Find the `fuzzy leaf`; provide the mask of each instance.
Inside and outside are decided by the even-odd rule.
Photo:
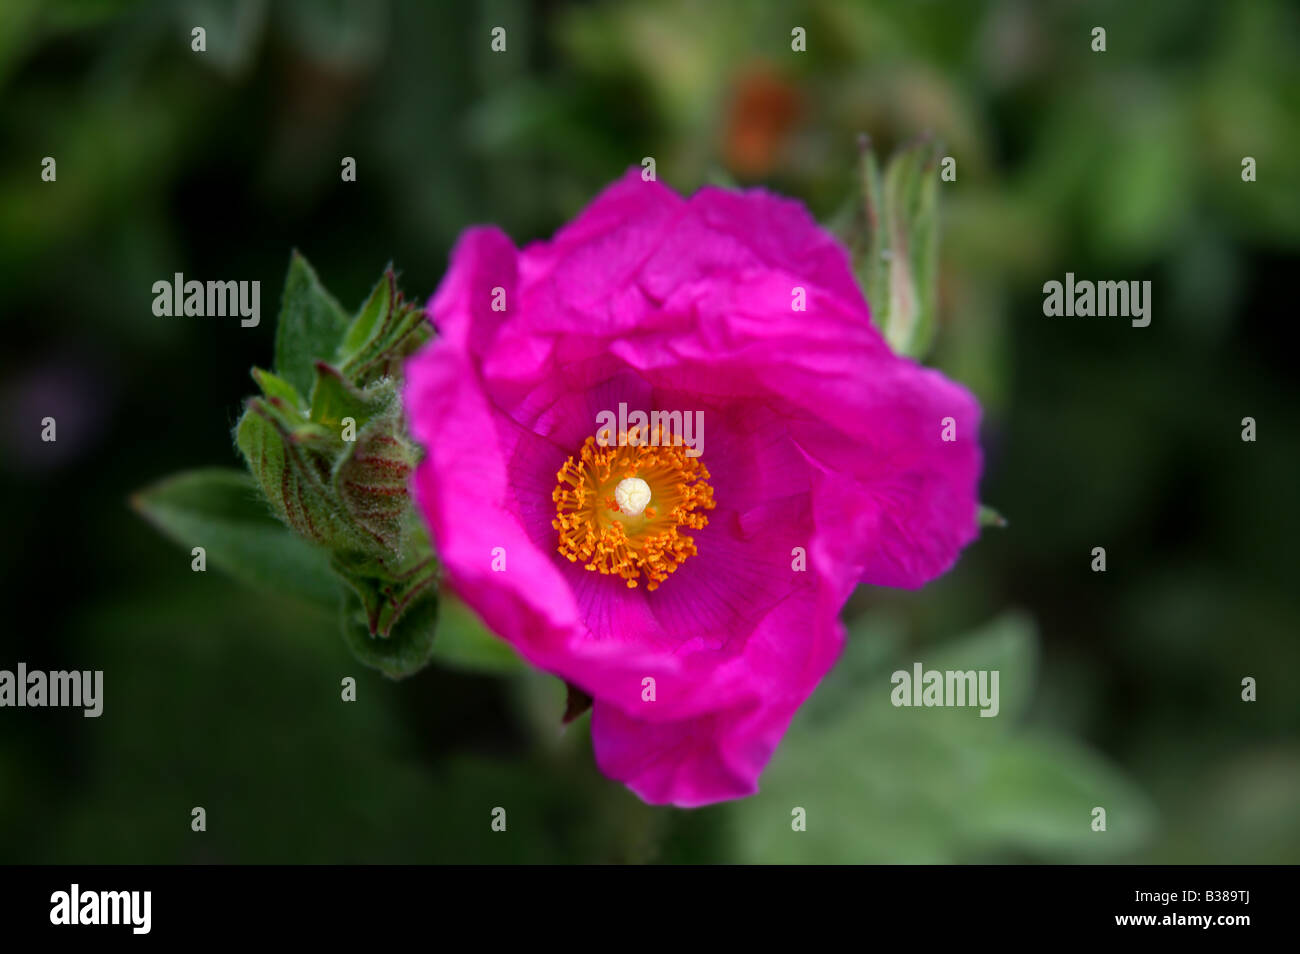
[[[360,390],[342,376],[339,371],[322,361],[314,363],[313,371],[315,379],[311,394],[311,421],[337,433],[341,433],[343,418],[352,417],[355,421],[358,431],[373,417],[394,401],[395,393],[391,386],[382,393],[373,389]]]
[[[251,374],[259,388],[268,399],[277,398],[287,404],[292,408],[301,412],[306,407],[302,397],[290,383],[272,373],[259,368],[253,368]]]
[[[350,326],[338,351],[338,357],[346,362],[362,351],[375,334],[390,310],[396,296],[395,276],[390,263]]]
[[[309,394],[313,385],[315,361],[332,360],[349,325],[350,318],[321,284],[315,272],[304,257],[295,250],[292,256],[285,284],[276,332],[275,371],[301,394]]]
[[[438,612],[438,600],[432,592],[427,592],[411,604],[396,621],[386,636],[371,632],[369,612],[355,590],[348,589],[344,598],[341,615],[344,639],[349,649],[358,660],[394,679],[411,675],[426,666],[433,655]]]
[[[340,370],[347,379],[363,387],[382,378],[400,376],[402,362],[433,336],[433,329],[417,305],[404,301],[396,288],[396,276],[390,266],[349,329],[339,353]]]
[[[734,804],[743,861],[788,863],[950,863],[999,860],[1024,854],[1034,857],[1125,857],[1149,836],[1153,819],[1149,801],[1121,772],[1098,755],[1043,728],[1024,725],[1035,683],[1037,637],[1029,617],[1012,611],[999,616],[975,632],[942,646],[906,650],[888,616],[874,614],[854,624],[843,657],[817,692],[828,698],[799,712],[760,783],[760,794]],[[996,717],[982,718],[975,707],[958,708],[894,706],[892,672],[910,671],[919,660],[926,670],[986,670],[999,672],[1000,711]],[[1099,835],[1090,828],[1092,807],[1106,806],[1110,831]],[[792,808],[806,812],[807,831],[792,833]]]
[[[357,594],[366,612],[370,632],[382,636],[388,634],[395,620],[427,590],[436,592],[440,566],[429,544],[427,532],[412,514],[409,524],[403,528],[403,535],[410,538],[405,553],[393,553],[380,550],[360,551],[337,550],[333,555],[332,567]]]
[[[294,597],[335,612],[341,585],[330,569],[327,554],[288,531],[271,513],[250,476],[242,471],[213,468],[186,472],[171,476],[138,492],[129,499],[133,510],[185,549],[203,545],[209,563],[250,585]]]

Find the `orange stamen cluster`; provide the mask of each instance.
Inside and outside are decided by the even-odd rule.
[[[600,446],[594,437],[588,437],[580,450],[560,468],[552,498],[556,505],[555,529],[559,531],[558,551],[572,562],[583,561],[585,569],[622,577],[629,588],[637,587],[640,574],[646,574],[648,591],[654,591],[684,560],[698,552],[693,538],[681,530],[703,528],[708,524],[704,511],[715,508],[709,472],[697,457],[688,457],[679,441],[660,447],[662,431],[656,430],[650,440],[648,429],[633,427],[613,446]],[[621,480],[634,477],[644,480],[651,490],[651,502],[640,515],[622,513],[613,492]]]

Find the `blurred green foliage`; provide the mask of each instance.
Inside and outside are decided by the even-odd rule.
[[[1300,860],[1300,653],[1293,581],[1300,409],[1285,335],[1300,225],[1300,13],[1286,0],[1160,4],[988,1],[963,3],[551,2],[9,0],[0,6],[0,418],[0,489],[11,503],[0,560],[8,608],[0,666],[106,669],[104,716],[28,709],[0,713],[0,859],[7,861],[1000,861],[1295,862]],[[710,180],[762,185],[802,199],[826,220],[850,193],[861,132],[883,151],[928,133],[957,161],[958,181],[943,184],[936,364],[975,391],[986,408],[984,497],[1004,514],[948,576],[915,594],[862,589],[849,606],[851,641],[841,664],[795,720],[755,799],[691,812],[648,808],[593,768],[585,718],[562,730],[564,686],[483,643],[471,613],[458,606],[438,665],[396,684],[353,663],[332,614],[282,594],[258,595],[217,571],[192,574],[189,558],[134,515],[127,494],[181,468],[238,466],[231,435],[252,368],[273,353],[272,323],[153,317],[151,284],[174,273],[279,285],[287,252],[300,247],[343,302],[361,301],[389,259],[415,298],[434,290],[456,235],[470,223],[497,222],[520,243],[548,235],[624,169],[654,155],[660,178],[685,193]],[[920,659],[930,668],[1001,666],[1005,710],[998,718],[888,706],[888,673]],[[1040,286],[1064,274],[1154,281],[1153,325],[1044,319]],[[508,807],[508,835],[489,831],[493,806]],[[58,418],[58,444],[41,444],[39,420]],[[1259,702],[1240,702],[1241,678],[1259,679]],[[1089,572],[1090,549],[1107,547],[1108,572]],[[1105,835],[1087,830],[1096,804],[1109,811]],[[208,809],[208,832],[189,831],[192,806]],[[492,26],[508,28],[507,53],[489,50]],[[342,677],[358,679],[358,702],[340,703]],[[1259,181],[1241,182],[1241,157],[1256,157]],[[357,158],[357,182],[340,182],[341,157]],[[808,831],[790,831],[792,807],[808,808]],[[40,181],[42,157],[57,158],[58,182]],[[1260,422],[1256,444],[1238,436],[1245,415]],[[807,29],[807,53],[790,52],[792,27]],[[1108,51],[1090,51],[1094,25],[1107,27]],[[207,29],[207,54],[190,51],[195,25]]]

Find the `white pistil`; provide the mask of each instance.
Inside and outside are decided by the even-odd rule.
[[[640,515],[651,501],[651,490],[648,484],[643,479],[636,477],[630,477],[622,479],[615,489],[614,494],[615,500],[621,512],[630,516]]]

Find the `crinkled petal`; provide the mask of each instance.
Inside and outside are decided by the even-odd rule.
[[[414,434],[428,448],[413,485],[444,567],[446,583],[531,662],[578,685],[594,698],[592,735],[600,767],[651,802],[696,805],[749,794],[795,711],[831,666],[844,637],[837,615],[857,582],[915,588],[945,571],[976,532],[979,407],[963,387],[892,353],[872,323],[843,249],[796,203],[756,190],[740,193],[708,188],[685,200],[633,169],[552,239],[518,251],[498,229],[472,229],[463,236],[428,311],[441,337],[408,364],[405,399]],[[698,548],[654,594],[572,564],[558,553],[551,494],[559,467],[594,432],[596,414],[623,403],[631,409],[704,411],[704,456],[717,504],[706,527],[691,532]],[[505,554],[505,569],[492,568],[495,553]]]

